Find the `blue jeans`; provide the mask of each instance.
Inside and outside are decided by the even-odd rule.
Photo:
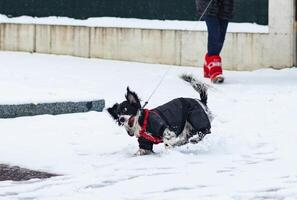
[[[220,55],[225,39],[225,37],[228,25],[229,20],[226,20],[211,16],[205,16],[204,19],[206,23],[208,31],[208,54],[209,56],[216,55]]]

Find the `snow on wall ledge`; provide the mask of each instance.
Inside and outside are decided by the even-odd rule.
[[[201,31],[205,31],[207,30],[206,26],[204,22],[169,20],[153,20],[139,19],[123,18],[107,17],[89,18],[85,20],[74,19],[66,17],[54,17],[56,16],[48,17],[44,17],[38,18],[36,17],[24,16],[12,18],[0,14],[0,23],[30,24],[49,25],[59,25],[78,26],[95,27],[118,28],[150,29],[171,30],[178,30]],[[267,26],[249,23],[230,23],[228,28],[228,32],[241,33],[269,33],[269,27]]]
[[[23,17],[13,18],[8,18],[2,15],[0,18],[0,50],[11,51],[21,51],[76,56],[90,58],[98,58],[141,62],[148,63],[164,64],[188,66],[203,66],[204,58],[207,48],[207,34],[204,22],[168,21],[111,18],[91,18],[87,20],[78,20],[67,18],[54,17],[42,18]],[[289,26],[278,22],[279,18],[273,18],[269,27],[245,23],[231,23],[229,27],[225,45],[222,54],[224,69],[235,70],[251,70],[270,67],[279,68],[289,67],[294,65],[295,49],[293,26]],[[279,19],[284,21],[284,17]],[[278,48],[270,48],[273,46]]]

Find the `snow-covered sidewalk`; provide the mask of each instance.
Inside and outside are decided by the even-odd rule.
[[[212,86],[209,91],[209,106],[217,117],[213,122],[212,133],[201,143],[197,145],[190,144],[170,151],[165,151],[162,145],[157,146],[155,155],[136,157],[132,155],[138,149],[136,139],[128,136],[122,128],[116,126],[106,112],[99,113],[95,112],[54,116],[47,115],[12,119],[0,119],[0,163],[12,165],[64,175],[46,180],[34,180],[16,183],[10,181],[0,182],[0,199],[6,200],[13,199],[125,199],[221,199],[282,199],[289,200],[297,199],[297,161],[295,153],[297,151],[295,123],[297,108],[297,68],[280,70],[267,69],[250,72],[225,72],[226,84]],[[91,59],[76,58],[72,57],[8,52],[0,52],[0,104],[85,100],[104,98],[107,106],[123,100],[126,86],[137,92],[145,102],[167,69],[171,68],[163,83],[151,100],[147,107],[152,108],[176,97],[198,97],[196,92],[177,77],[182,73],[192,73],[207,83],[210,81],[202,78],[201,68],[180,67]]]

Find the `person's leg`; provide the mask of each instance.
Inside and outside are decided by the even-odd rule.
[[[219,18],[220,33],[219,42],[221,45],[220,44],[219,54],[220,54],[224,44],[226,34],[228,26],[229,21],[228,20],[220,19]]]
[[[204,77],[206,77],[210,78],[213,83],[220,83],[224,81],[222,74],[221,59],[220,55],[219,55],[223,45],[222,39],[222,35],[221,28],[220,19],[216,17],[205,17],[205,21],[207,26],[208,32],[208,52],[205,57],[204,72]]]
[[[219,18],[210,16],[207,16],[204,18],[207,26],[208,32],[208,55],[211,56],[215,55],[219,55],[220,51],[221,48],[222,50],[221,37],[221,30],[220,26],[221,26]]]

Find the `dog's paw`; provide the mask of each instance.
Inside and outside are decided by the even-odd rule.
[[[169,143],[164,142],[165,149],[169,149],[173,148],[173,145]]]
[[[195,144],[200,143],[198,142],[202,141],[205,136],[205,135],[210,133],[210,131],[206,130],[209,132],[204,132],[206,131],[202,132],[202,131],[198,132],[197,136],[194,138],[190,139],[190,143]]]
[[[168,139],[163,141],[164,143],[164,145],[166,149],[170,149],[174,147],[175,145],[176,147],[176,138],[171,138],[169,141]]]
[[[153,152],[154,151],[144,149],[140,149],[133,155],[139,156],[152,154]]]
[[[197,137],[197,138],[190,139],[190,143],[192,144],[196,144],[200,142],[201,140],[201,139]]]

